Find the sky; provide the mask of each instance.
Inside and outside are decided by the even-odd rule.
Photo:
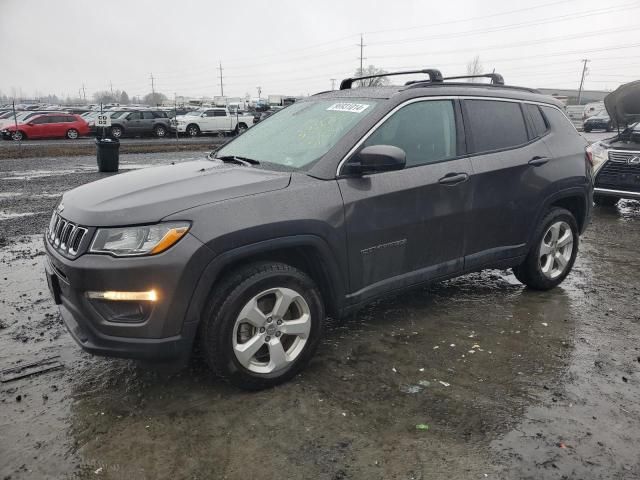
[[[445,2],[418,0],[375,1],[371,0],[296,0],[270,1],[248,0],[232,2],[184,0],[112,0],[100,2],[81,0],[0,0],[0,94],[27,97],[54,94],[60,97],[76,97],[84,84],[88,100],[97,90],[125,90],[131,97],[150,93],[153,74],[155,90],[169,96],[210,97],[221,94],[219,67],[221,63],[225,96],[257,96],[259,86],[263,97],[269,94],[306,95],[332,88],[332,80],[353,76],[360,63],[360,42],[362,34],[364,63],[391,71],[430,67],[440,69],[445,76],[466,73],[466,65],[477,55],[485,71],[501,73],[508,84],[540,88],[578,88],[584,59],[590,59],[584,89],[609,90],[640,77],[640,0],[533,0],[525,2],[510,0],[449,0]]]

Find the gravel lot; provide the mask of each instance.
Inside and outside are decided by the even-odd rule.
[[[0,166],[0,370],[57,355],[63,368],[0,384],[0,478],[266,479],[270,478],[351,479],[503,478],[526,479],[640,479],[640,276],[640,202],[622,202],[614,209],[595,208],[593,222],[583,237],[576,268],[560,288],[544,293],[525,290],[507,270],[474,274],[375,303],[344,322],[331,324],[315,359],[304,373],[286,385],[260,393],[245,393],[214,380],[196,359],[182,370],[85,355],[70,338],[48,294],[43,272],[42,232],[58,196],[68,188],[101,178],[93,157],[2,160]],[[203,156],[200,152],[122,156],[124,170]]]

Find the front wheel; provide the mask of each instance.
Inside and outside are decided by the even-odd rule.
[[[11,134],[11,138],[15,141],[20,141],[25,139],[26,137],[26,135],[21,131],[17,130]]]
[[[246,124],[244,123],[239,123],[236,128],[236,134],[239,135],[245,132],[248,128]]]
[[[191,137],[195,137],[199,135],[200,134],[200,130],[198,126],[193,124],[187,127],[186,130],[187,135]]]
[[[605,207],[612,207],[616,205],[620,199],[619,197],[611,196],[594,195],[594,201],[595,205]]]
[[[516,278],[528,287],[538,290],[548,290],[557,286],[564,280],[571,270],[578,252],[579,236],[577,223],[572,213],[563,208],[556,207],[551,209],[544,218],[534,234],[532,246],[524,262],[513,269]]]
[[[324,307],[320,292],[311,278],[302,271],[288,265],[276,262],[259,262],[241,268],[230,274],[216,287],[208,305],[207,315],[202,321],[199,334],[200,348],[208,365],[219,376],[244,389],[255,390],[271,387],[290,379],[306,365],[313,355],[321,337],[324,318]]]

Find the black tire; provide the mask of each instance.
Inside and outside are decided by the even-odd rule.
[[[199,329],[199,345],[200,351],[206,362],[216,375],[243,389],[256,390],[273,387],[294,377],[309,361],[315,353],[322,334],[325,312],[323,301],[319,290],[311,278],[302,271],[286,264],[275,262],[257,262],[240,268],[228,274],[224,280],[214,288]],[[305,344],[295,360],[281,370],[269,373],[258,373],[251,371],[240,363],[233,349],[233,339],[235,322],[241,310],[253,297],[271,288],[287,288],[295,290],[306,302],[309,307],[311,322],[310,330]]]
[[[616,205],[620,199],[619,197],[612,196],[594,195],[594,201],[595,205],[603,207],[612,207]]]
[[[593,130],[589,127],[584,127],[584,132],[588,133],[592,131]]]
[[[117,139],[121,138],[124,132],[123,131],[122,127],[116,125],[111,127],[111,135],[112,137]]]
[[[537,228],[533,236],[532,246],[524,262],[520,265],[513,268],[513,272],[518,280],[530,288],[537,290],[548,290],[553,288],[560,284],[571,271],[577,255],[579,247],[579,232],[577,222],[572,213],[564,208],[553,207],[545,216]],[[570,227],[573,238],[573,247],[570,258],[563,272],[555,278],[551,279],[544,274],[540,262],[540,251],[544,237],[550,226],[559,221],[566,222]]]
[[[27,137],[25,133],[19,130],[16,131],[11,134],[11,136],[12,140],[17,141],[25,140]]]
[[[235,130],[235,134],[238,135],[242,133],[248,129],[248,126],[243,122],[242,122],[237,125]]]
[[[166,135],[167,131],[166,127],[165,127],[161,125],[158,125],[154,127],[154,135],[159,138],[164,138]]]
[[[197,124],[191,124],[186,127],[185,131],[188,136],[193,137],[199,136],[201,132]]]
[[[606,128],[606,132],[612,132],[613,130],[613,125],[610,123],[609,123]]]
[[[66,133],[66,138],[73,140],[75,140],[79,138],[79,132],[75,129],[69,129]]]

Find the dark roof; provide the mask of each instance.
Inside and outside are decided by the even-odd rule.
[[[315,98],[356,98],[389,99],[397,95],[403,94],[403,97],[444,96],[448,95],[459,96],[479,96],[507,98],[540,102],[561,106],[562,103],[550,96],[542,94],[536,90],[527,88],[504,85],[496,85],[481,83],[435,83],[424,82],[405,85],[378,87],[360,87],[351,89],[322,92],[313,96]]]

